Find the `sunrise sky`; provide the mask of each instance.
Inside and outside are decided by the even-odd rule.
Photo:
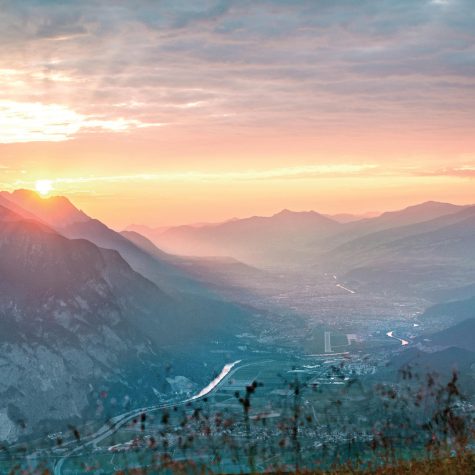
[[[360,212],[398,208],[430,199],[464,203],[475,203],[475,10],[473,0],[162,0],[21,0],[0,0],[0,189],[33,188],[38,180],[47,180],[45,192],[67,195],[88,213],[118,228],[134,223],[156,226],[227,219],[236,215],[271,214],[283,208],[329,212]]]

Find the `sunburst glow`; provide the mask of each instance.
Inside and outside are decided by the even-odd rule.
[[[35,184],[36,191],[41,195],[44,196],[48,195],[52,190],[53,188],[53,182],[50,180],[38,180]]]

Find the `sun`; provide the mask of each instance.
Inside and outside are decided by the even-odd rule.
[[[37,180],[35,184],[36,191],[41,195],[44,196],[48,195],[52,190],[53,188],[53,182],[50,180]]]

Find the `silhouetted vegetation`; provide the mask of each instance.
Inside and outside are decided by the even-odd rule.
[[[321,387],[297,378],[282,381],[282,389],[286,395],[279,405],[254,407],[253,400],[263,385],[255,380],[242,391],[236,391],[233,397],[242,411],[219,410],[219,404],[207,398],[181,406],[177,405],[159,411],[137,414],[120,434],[114,445],[94,446],[100,449],[92,457],[88,457],[87,436],[83,438],[79,430],[72,426],[66,454],[70,459],[67,473],[109,473],[142,475],[160,473],[314,473],[343,474],[366,473],[389,474],[464,474],[475,473],[473,415],[460,389],[456,371],[445,381],[433,374],[420,375],[407,365],[400,372],[401,380],[396,384],[378,384],[367,393],[358,378],[346,380],[342,394],[347,396],[328,400],[323,410],[316,412],[309,400],[321,396]],[[56,454],[47,462],[28,472],[23,465],[13,466],[10,474],[29,473],[48,474],[54,466]],[[364,414],[351,410],[350,402],[355,393],[372,394]],[[115,469],[101,465],[101,451],[114,459]],[[329,377],[344,380],[342,366],[334,366]],[[56,443],[60,449],[64,441],[58,436]]]

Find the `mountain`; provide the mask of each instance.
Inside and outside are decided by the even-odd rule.
[[[326,252],[321,259],[325,266],[332,271],[345,274],[346,278],[392,288],[412,288],[416,293],[421,291],[415,287],[427,285],[424,291],[428,296],[442,286],[456,286],[463,282],[473,281],[475,277],[475,241],[473,237],[475,230],[475,205],[456,212],[441,216],[431,220],[383,230],[357,237]],[[338,242],[338,237],[333,240]]]
[[[457,301],[453,301],[445,303],[440,303],[427,308],[420,318],[427,321],[448,322],[460,322],[469,319],[475,318],[475,296],[468,299]]]
[[[443,303],[451,301],[465,300],[475,296],[475,283],[471,283],[471,284],[448,288],[438,289],[430,294],[431,300],[437,303]]]
[[[157,392],[171,392],[165,376],[176,375],[188,377],[196,385],[203,384],[225,361],[227,353],[210,354],[210,342],[218,350],[220,341],[226,352],[232,352],[234,334],[246,324],[244,312],[220,301],[198,311],[193,301],[171,297],[152,282],[133,270],[117,251],[102,249],[85,239],[68,239],[44,223],[25,219],[11,210],[0,206],[0,385],[0,438],[9,441],[25,436],[38,435],[92,418],[106,417],[106,413],[123,412],[122,403],[135,406],[157,400]],[[108,399],[99,394],[109,394]]]
[[[150,240],[143,235],[138,232],[132,231],[122,231],[120,234],[125,238],[134,244],[148,253],[160,259],[172,259],[172,256],[166,253],[160,249]]]
[[[167,254],[162,251],[158,248],[148,239],[137,232],[131,231],[123,231],[121,234],[152,255],[165,259],[177,268],[181,269],[188,275],[220,293],[231,297],[234,295],[233,290],[237,289],[240,294],[253,283],[258,282],[262,284],[269,276],[266,272],[248,265],[229,257],[202,257],[178,256]]]
[[[335,248],[331,252],[340,256],[342,260],[350,260],[355,263],[358,258],[360,262],[371,260],[374,261],[378,252],[385,251],[391,247],[392,243],[396,243],[405,238],[410,238],[419,235],[431,236],[436,231],[470,219],[475,215],[475,206],[470,207],[462,207],[460,211],[453,212],[431,219],[419,221],[411,224],[400,225],[402,212],[396,214],[397,218],[389,228],[376,231],[368,232],[371,229],[382,227],[379,217],[372,221],[379,221],[377,222],[359,223],[356,234],[361,234],[363,229],[365,229],[363,236],[358,236]],[[424,209],[424,205],[413,207],[409,214],[412,220],[414,216],[413,208]],[[391,221],[387,219],[388,213],[384,222],[384,226],[388,225]],[[405,217],[402,221],[409,221]],[[442,206],[441,209],[447,209]]]
[[[434,230],[426,231],[417,234],[394,240],[389,247],[391,252],[398,255],[404,253],[415,259],[433,259],[442,262],[454,262],[464,265],[471,266],[475,261],[475,241],[473,238],[475,231],[475,206],[449,217],[458,219]]]
[[[386,212],[374,217],[347,222],[341,228],[339,233],[331,237],[328,243],[330,247],[327,250],[334,248],[339,245],[346,246],[344,245],[352,246],[352,241],[361,242],[366,242],[371,244],[374,238],[379,233],[383,236],[392,234],[393,230],[427,222],[462,211],[466,207],[432,201],[429,201],[399,210]]]
[[[85,213],[77,209],[67,198],[60,196],[55,196],[47,198],[40,198],[35,191],[23,190],[16,190],[12,193],[4,192],[0,192],[0,197],[2,197],[11,203],[33,215],[38,219],[54,227],[63,226],[77,222],[85,222],[90,219]]]
[[[401,210],[385,212],[374,218],[362,220],[354,224],[351,228],[354,232],[361,229],[361,231],[366,233],[371,232],[380,231],[384,229],[394,228],[428,221],[462,211],[466,207],[447,203],[432,201],[428,201],[420,204],[410,206]]]
[[[422,351],[416,348],[411,348],[401,352],[391,359],[388,366],[397,372],[401,369],[409,366],[412,370],[413,374],[417,373],[421,376],[425,376],[430,373],[436,373],[445,377],[450,376],[455,369],[464,380],[469,379],[473,388],[474,379],[470,371],[471,366],[475,363],[475,352],[470,351],[455,347],[451,347],[440,351],[432,352],[428,352]]]
[[[0,192],[0,206],[1,206],[14,212],[18,216],[22,217],[26,219],[39,220],[39,218],[6,198],[9,194],[4,192]]]
[[[441,347],[455,347],[465,349],[465,350],[475,352],[475,309],[473,313],[473,318],[470,318],[446,329],[440,331],[428,336],[429,344]]]
[[[391,358],[387,366],[390,373],[395,380],[400,379],[401,375],[400,370],[410,371],[413,379],[421,378],[425,380],[429,374],[436,376],[444,386],[455,370],[458,375],[458,382],[463,390],[471,394],[475,388],[475,374],[473,370],[475,363],[475,319],[470,319],[426,337],[420,337],[412,341],[418,345],[399,352]]]
[[[27,192],[31,194],[31,200],[24,200],[25,206],[34,203],[28,211],[36,211],[49,222],[55,222],[55,230],[64,236],[73,239],[85,239],[102,248],[116,250],[133,269],[151,281],[168,294],[186,305],[188,310],[199,316],[215,315],[223,319],[230,315],[248,315],[228,300],[229,296],[221,291],[228,284],[235,286],[240,285],[250,272],[255,275],[254,269],[248,269],[236,263],[232,266],[213,260],[207,263],[193,263],[188,259],[179,259],[163,252],[145,238],[137,234],[125,236],[114,231],[98,220],[88,217],[65,198],[57,197],[52,202],[63,204],[63,208],[68,210],[66,225],[55,220],[47,213],[52,209],[50,199],[43,199],[33,192]]]
[[[309,266],[312,262],[318,264],[330,254],[337,255],[344,261],[356,251],[362,253],[389,238],[394,239],[393,230],[413,226],[463,211],[464,207],[451,204],[430,201],[400,210],[360,219],[356,216],[345,214],[330,216],[320,214],[314,211],[304,212],[294,212],[286,210],[269,217],[254,217],[242,219],[236,219],[223,223],[151,229],[146,227],[132,226],[127,228],[145,235],[160,248],[167,252],[175,254],[199,256],[230,256],[251,265],[262,266]],[[417,229],[409,230],[402,237],[423,231]]]
[[[171,228],[169,227],[152,227],[140,224],[129,225],[123,232],[134,232],[140,235],[145,237],[154,243],[155,238],[154,237],[159,235]]]
[[[144,249],[120,234],[114,231],[98,220],[94,219],[84,222],[77,222],[64,226],[57,226],[58,232],[72,239],[82,238],[90,241],[101,247],[117,250],[127,262],[138,272],[155,283],[166,291],[170,293],[188,292],[208,294],[207,290],[180,270],[171,264],[165,255],[161,256],[156,253],[152,255]]]
[[[348,213],[330,214],[323,215],[338,222],[344,224],[359,221],[364,219],[368,219],[375,218],[381,215],[381,213],[375,212],[368,212],[361,215],[356,215]]]
[[[340,224],[333,220],[313,211],[305,212],[293,212],[286,209],[270,217],[260,217],[256,216],[243,219],[238,219],[218,224],[195,226],[180,226],[170,228],[159,234],[146,235],[162,250],[175,254],[204,257],[209,256],[230,256],[251,265],[275,265],[301,258],[305,252],[305,246],[310,242],[320,237],[327,236],[337,231]]]
[[[172,263],[170,256],[153,246],[147,250],[142,239],[139,244],[109,228],[99,220],[91,218],[74,206],[67,198],[59,196],[48,198],[41,198],[35,192],[26,190],[19,190],[12,193],[6,193],[0,194],[7,202],[10,209],[21,206],[22,214],[27,213],[35,219],[50,225],[59,233],[71,239],[86,239],[102,248],[117,250],[133,269],[149,279],[170,294],[190,293],[195,296],[188,296],[189,300],[193,299],[197,305],[206,306],[207,302],[200,301],[204,299],[216,299],[212,292],[177,266]],[[149,253],[152,248],[153,253]]]

